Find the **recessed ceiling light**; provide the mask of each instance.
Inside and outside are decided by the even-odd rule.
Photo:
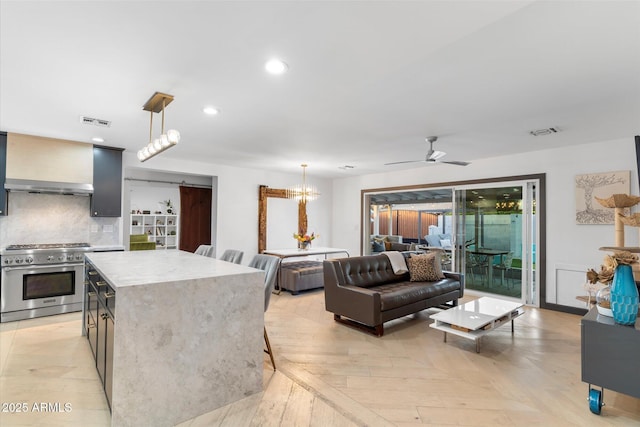
[[[271,59],[265,63],[265,70],[271,74],[281,74],[285,73],[288,69],[288,65],[284,62],[278,59]]]
[[[103,143],[104,141],[104,139],[100,137],[94,137],[93,136],[92,141],[98,143]]]
[[[203,112],[209,115],[215,115],[219,114],[219,110],[217,108],[209,106],[203,108]]]

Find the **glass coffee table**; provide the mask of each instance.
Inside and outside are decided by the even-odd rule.
[[[482,297],[459,306],[454,307],[431,316],[433,323],[429,325],[430,327],[444,332],[444,341],[447,342],[447,333],[449,333],[476,341],[476,352],[480,352],[480,341],[481,337],[511,320],[512,335],[514,331],[513,320],[518,317],[524,314],[523,304],[518,302],[512,302],[489,297]]]

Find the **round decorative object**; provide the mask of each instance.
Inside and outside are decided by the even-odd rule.
[[[601,391],[594,389],[590,389],[588,398],[589,402],[589,408],[591,412],[597,415],[601,415],[601,409],[603,405],[602,399],[602,395]]]
[[[611,308],[615,322],[624,325],[634,325],[637,317],[638,311],[639,296],[637,287],[633,275],[631,265],[623,264],[616,267],[611,289]]]
[[[596,294],[596,305],[598,313],[609,317],[613,317],[613,314],[611,310],[611,286],[607,285],[599,290]]]

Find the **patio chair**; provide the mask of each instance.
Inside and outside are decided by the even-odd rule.
[[[513,259],[514,253],[510,252],[504,256],[501,263],[497,265],[493,266],[493,268],[501,272],[501,278],[500,285],[503,286],[505,278],[505,272],[507,279],[507,285],[509,285],[509,278],[511,277],[511,285],[509,287],[513,287],[513,279],[511,276]],[[495,275],[494,278],[495,280]]]

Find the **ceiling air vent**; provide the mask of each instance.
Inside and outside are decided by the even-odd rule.
[[[84,124],[88,124],[97,126],[102,127],[110,127],[111,123],[110,121],[106,120],[100,119],[84,116],[80,116],[80,122]]]
[[[558,127],[549,127],[551,128],[547,128],[530,131],[529,133],[534,136],[540,136],[547,135],[555,133],[557,133],[560,131]]]

